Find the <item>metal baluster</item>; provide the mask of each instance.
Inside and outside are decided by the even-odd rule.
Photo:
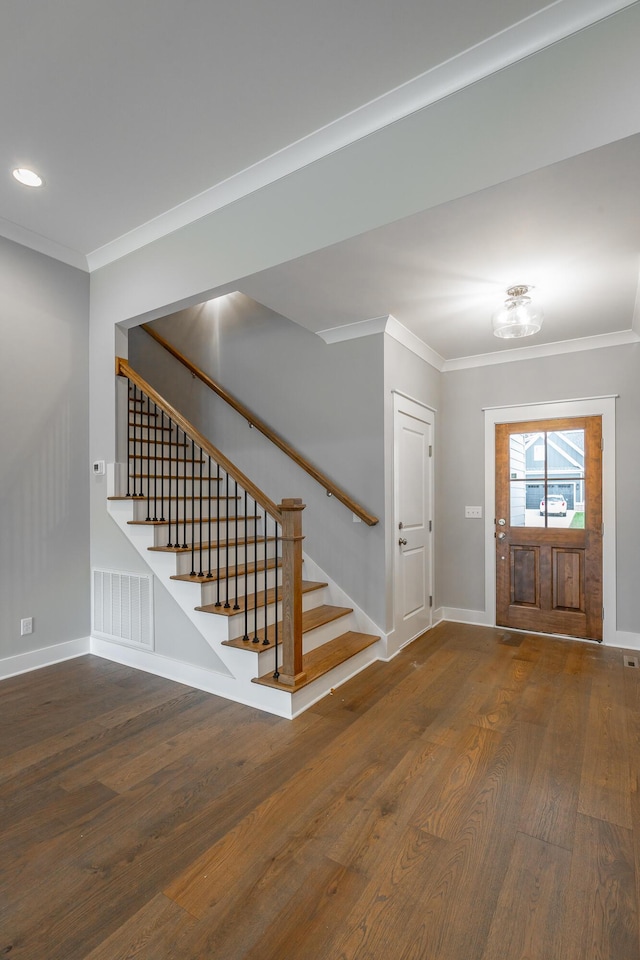
[[[191,531],[192,535],[191,540],[191,576],[195,576],[195,493],[193,471],[193,466],[195,458],[195,447],[193,439],[191,439],[191,458],[192,466],[191,489]],[[186,479],[185,481],[185,488],[186,486]]]
[[[161,515],[160,520],[165,521],[164,512],[164,494],[165,486],[164,481],[165,441],[165,425],[164,421],[165,415],[164,410],[161,410],[160,432],[161,448],[160,464],[161,474]],[[169,489],[169,498],[171,493],[170,488]]]
[[[139,460],[138,464],[139,482],[138,486],[139,490],[138,494],[141,498],[144,494],[141,474],[143,469],[142,466],[143,455],[142,432],[140,438],[136,438],[136,428],[134,424],[133,432],[134,452],[134,462],[133,466],[134,470],[134,494],[136,487],[135,483],[136,467],[136,447],[139,442]],[[139,390],[141,405],[141,410],[143,405],[143,393],[141,389]]]
[[[220,533],[221,529],[220,518],[220,498],[221,476],[221,471],[219,463],[217,464],[216,487],[216,598],[215,607],[222,607],[220,595]]]
[[[151,443],[149,433],[149,427],[147,423],[146,454],[146,458],[141,458],[140,473],[141,492],[143,489],[143,475],[145,471],[144,461],[146,461],[147,487],[146,489],[147,511],[147,521],[151,521],[151,486],[149,478],[151,458]],[[141,417],[140,430],[142,442],[143,434],[142,416]],[[149,400],[145,396],[145,402],[142,406],[146,405],[148,412],[149,406]]]
[[[153,481],[153,489],[154,513],[153,520],[157,521],[157,468],[157,407],[154,401],[153,418],[153,466],[154,470]],[[150,477],[148,477],[148,482],[150,482]]]
[[[225,514],[225,537],[227,545],[226,552],[226,567],[225,588],[225,598],[224,609],[230,609],[229,596],[229,578],[228,574],[229,566],[230,547],[229,534],[229,475],[227,471],[226,476]]]
[[[202,506],[203,502],[202,493],[202,484],[203,480],[202,475],[202,450],[200,447],[198,456],[199,466],[198,472],[199,488],[199,521],[200,543],[199,548],[200,559],[198,577],[204,577],[202,557],[203,551],[203,539]],[[192,468],[192,486],[195,482],[195,464]]]
[[[244,572],[244,630],[243,641],[249,642],[248,627],[248,568],[249,564],[247,526],[248,508],[248,494],[246,490],[244,492],[244,533],[243,540]]]
[[[254,566],[257,566],[258,558],[257,509],[257,503],[254,498],[253,519],[253,542]],[[258,616],[257,593],[257,582],[254,580],[254,632],[253,643],[259,643],[257,622]]]
[[[208,571],[207,576],[209,579],[213,578],[211,560],[211,519],[212,507],[211,484],[212,480],[211,476],[212,460],[209,456],[207,466],[208,502],[208,517],[207,521],[208,525]]]
[[[186,504],[187,500],[186,487],[184,479],[186,473],[187,451],[187,436],[185,431],[183,429],[183,472],[182,495],[183,531],[183,540],[182,547],[186,549],[188,545],[187,541]]]
[[[235,546],[234,550],[235,562],[235,600],[233,608],[235,610],[239,610],[240,606],[238,602],[238,576],[239,560],[238,555],[239,551],[238,528],[238,496],[237,492],[238,488],[238,483],[234,479],[234,497],[233,502],[234,506]]]
[[[264,623],[264,636],[267,637],[268,633],[268,580],[266,574],[266,568],[265,566],[264,589],[264,615],[263,619]],[[267,512],[265,508],[264,513],[263,531],[266,544],[268,526],[267,519]],[[256,578],[256,587],[257,585],[257,576]],[[266,548],[265,550],[265,558],[266,556]]]
[[[131,408],[131,381],[127,379],[128,386],[127,397],[127,415],[128,419],[127,428],[127,491],[126,496],[131,497],[130,487],[131,479],[130,446],[130,438],[131,432],[130,428]],[[136,388],[134,383],[133,388],[133,420],[135,424],[135,392]],[[134,460],[134,475],[135,473],[135,458]],[[134,478],[134,491],[135,489],[135,476]],[[134,437],[135,435],[135,427],[134,429]]]
[[[168,503],[168,538],[167,547],[173,547],[171,531],[172,517],[172,501],[173,479],[172,437],[174,425],[172,419],[168,417],[169,426],[168,447],[168,462],[169,466],[168,479],[169,492]],[[178,482],[177,477],[177,465],[176,467],[176,497],[177,495]],[[177,457],[177,446],[176,448],[176,459]],[[176,542],[178,538],[176,533]],[[175,546],[178,546],[177,541]]]

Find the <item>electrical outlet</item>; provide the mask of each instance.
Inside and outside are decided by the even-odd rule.
[[[27,618],[21,619],[20,624],[21,636],[29,635],[33,633],[33,620],[32,616]]]
[[[481,506],[465,506],[465,518],[470,519],[481,519],[482,517],[483,511]]]

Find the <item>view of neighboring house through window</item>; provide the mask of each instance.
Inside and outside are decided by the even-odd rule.
[[[542,431],[534,433],[515,433],[510,436],[510,496],[511,526],[584,528],[585,502],[584,443],[585,432],[582,428],[563,431]]]

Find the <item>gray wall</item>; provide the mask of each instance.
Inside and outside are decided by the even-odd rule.
[[[0,659],[90,635],[89,516],[88,381],[89,275],[4,239],[0,239],[0,315],[3,366],[0,381],[0,624]],[[34,616],[34,634],[20,638],[19,620]]]
[[[303,520],[306,552],[382,627],[385,621],[384,512],[384,455],[383,334],[331,345],[304,329],[240,293],[155,321],[154,328],[239,399],[380,520],[375,527],[353,522],[352,513],[337,500],[327,498],[324,489],[191,375],[138,327],[129,331],[129,361],[135,369],[190,418],[198,428],[275,501],[292,496],[301,496],[306,505]]]
[[[638,599],[640,516],[638,501],[640,464],[640,343],[554,357],[516,362],[446,373],[442,376],[442,415],[440,419],[440,435],[446,439],[440,444],[437,548],[438,556],[439,605],[474,610],[484,610],[484,524],[464,519],[464,504],[484,504],[484,407],[620,394],[616,404],[617,598],[617,626],[619,630],[640,633],[640,603]]]

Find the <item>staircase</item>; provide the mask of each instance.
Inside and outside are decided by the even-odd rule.
[[[205,638],[220,661],[216,671],[203,671],[202,688],[281,716],[292,718],[384,654],[383,642],[372,624],[307,557],[303,566],[312,570],[303,576],[302,502],[291,499],[276,505],[121,359],[116,369],[128,382],[128,423],[127,464],[107,503],[110,515]],[[144,666],[154,672],[151,661]]]

